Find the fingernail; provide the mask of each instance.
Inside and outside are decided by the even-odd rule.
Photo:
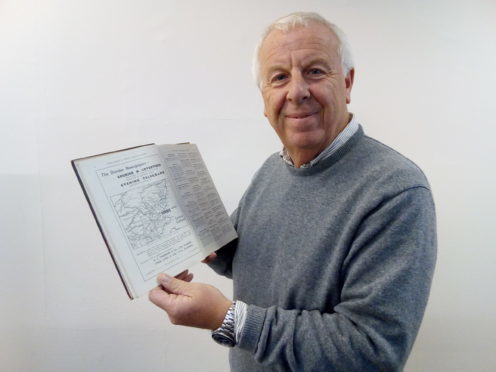
[[[164,273],[160,273],[158,278],[161,284],[167,285],[170,281],[171,281],[172,277]]]

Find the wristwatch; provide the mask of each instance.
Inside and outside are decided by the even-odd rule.
[[[236,345],[235,326],[235,311],[236,301],[234,301],[228,310],[225,317],[223,322],[220,327],[212,331],[212,338],[218,343],[224,346],[230,347],[234,347]]]

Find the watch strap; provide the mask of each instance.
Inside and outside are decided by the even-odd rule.
[[[235,320],[236,301],[234,301],[231,306],[230,306],[220,327],[213,331],[212,332],[212,338],[217,342],[223,345],[227,346],[232,347],[236,345]]]

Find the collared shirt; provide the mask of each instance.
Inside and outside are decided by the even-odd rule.
[[[333,154],[351,138],[359,128],[359,124],[356,119],[354,114],[351,114],[351,119],[346,126],[332,142],[329,146],[325,149],[315,158],[308,163],[302,164],[300,168],[308,168],[313,166],[322,160],[327,158]],[[280,151],[280,155],[285,162],[290,165],[294,167],[294,164],[287,151],[285,147]]]

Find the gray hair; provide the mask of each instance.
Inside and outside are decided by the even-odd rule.
[[[258,87],[262,89],[261,81],[259,55],[261,47],[267,36],[274,30],[279,30],[284,32],[288,32],[299,27],[306,27],[313,23],[318,23],[328,28],[337,38],[339,42],[338,52],[341,58],[343,74],[346,75],[354,66],[353,58],[348,40],[344,32],[335,25],[331,23],[317,13],[309,12],[295,12],[278,19],[266,28],[258,44],[255,49],[252,66],[252,72]]]

